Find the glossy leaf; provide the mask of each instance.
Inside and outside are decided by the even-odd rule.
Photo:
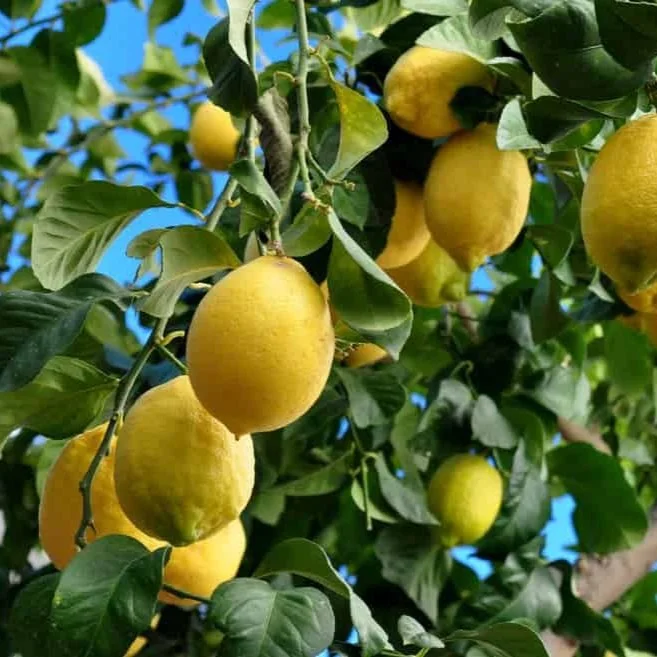
[[[471,420],[473,435],[480,442],[486,446],[507,449],[513,448],[518,443],[518,438],[512,426],[500,412],[493,400],[485,395],[480,395],[473,408]]]
[[[546,647],[537,633],[525,625],[517,622],[505,622],[484,627],[478,630],[470,631],[460,630],[445,638],[446,643],[464,640],[469,640],[486,649],[492,650],[496,657],[549,657]]]

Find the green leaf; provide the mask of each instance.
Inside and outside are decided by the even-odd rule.
[[[480,395],[474,406],[471,421],[473,437],[486,446],[504,449],[510,449],[516,446],[518,442],[518,438],[512,426],[500,412],[492,399],[485,395]]]
[[[537,633],[525,625],[518,622],[507,622],[496,624],[473,631],[458,630],[445,639],[446,643],[468,640],[474,642],[484,648],[490,649],[495,657],[550,657],[545,646]]]
[[[521,102],[518,98],[514,98],[505,105],[499,120],[497,132],[497,141],[498,147],[502,150],[533,150],[541,147],[541,142],[536,139],[529,131],[522,110]]]
[[[397,358],[410,333],[412,326],[412,306],[405,294],[400,290],[388,275],[384,273],[343,228],[333,210],[329,210],[328,220],[334,235],[333,245],[329,262],[328,283],[331,302],[342,320],[364,337],[385,348],[393,357]]]
[[[180,14],[184,6],[184,0],[152,0],[148,10],[148,29],[149,37],[153,38],[156,28],[173,20]]]
[[[227,0],[229,19],[229,43],[234,53],[248,66],[249,63],[245,37],[247,26],[256,0]]]
[[[24,657],[59,657],[64,654],[62,645],[54,644],[50,635],[50,617],[52,602],[60,577],[60,573],[53,573],[35,579],[21,589],[11,608],[11,612],[9,618],[8,629],[14,649]]]
[[[436,636],[426,631],[422,625],[412,617],[403,614],[398,621],[398,631],[402,639],[404,645],[413,645],[417,647],[429,649],[434,648],[444,648],[445,644]]]
[[[328,598],[317,589],[305,587],[289,590],[275,590],[268,583],[254,579],[239,578],[219,586],[213,595],[209,614],[211,619],[224,634],[221,646],[222,652],[247,657],[275,657],[282,655],[293,657],[313,657],[329,646],[334,637],[335,620]]]
[[[616,321],[606,323],[604,334],[604,349],[610,381],[624,393],[628,395],[638,397],[645,394],[646,390],[652,383],[652,347],[648,337]]]
[[[182,203],[201,212],[205,210],[213,199],[214,195],[212,180],[212,176],[206,171],[181,170],[176,176],[175,183],[178,200]]]
[[[64,34],[67,42],[73,46],[81,46],[86,45],[96,39],[101,33],[105,24],[107,12],[105,4],[101,2],[88,2],[76,5],[65,5],[61,8],[63,12]]]
[[[402,387],[393,374],[365,369],[354,369],[338,368],[336,372],[346,389],[350,404],[350,410],[357,427],[362,428],[384,424],[398,412],[404,404],[407,395]]]
[[[532,242],[537,250],[540,254],[545,264],[557,275],[556,271],[564,262],[567,258],[574,244],[574,238],[572,232],[562,226],[554,224],[543,225],[533,225],[528,228],[527,232],[527,236]]]
[[[393,509],[403,518],[411,522],[423,525],[438,525],[439,523],[429,510],[427,504],[425,491],[411,488],[407,486],[400,480],[390,473],[384,457],[381,453],[377,453],[374,463],[379,480],[381,492],[384,498]]]
[[[479,544],[479,550],[482,554],[503,556],[525,544],[542,530],[549,519],[551,508],[551,500],[548,485],[542,480],[540,468],[527,457],[527,449],[523,441],[518,448],[514,456],[510,480],[506,489],[501,511],[492,528]]]
[[[73,342],[81,331],[88,313],[93,303],[103,300],[115,300],[127,297],[128,293],[111,279],[97,274],[91,274],[80,277],[56,293],[35,292],[19,290],[0,294],[0,393],[18,389],[32,381],[50,358],[65,351]]]
[[[41,5],[42,0],[0,0],[0,11],[6,16],[11,19],[26,18],[31,18],[37,11]]]
[[[105,250],[129,223],[144,210],[152,208],[170,208],[175,206],[160,198],[148,188],[139,186],[129,187],[117,185],[103,181],[90,181],[77,185],[66,186],[52,194],[41,209],[35,222],[32,246],[32,257],[35,274],[43,286],[50,289],[59,289],[80,275],[94,270]]]
[[[321,207],[317,207],[314,203],[306,202],[296,216],[293,222],[282,234],[282,240],[285,253],[291,257],[301,257],[311,254],[320,248],[330,239],[332,232],[328,220],[326,211]]]
[[[459,14],[468,10],[468,4],[467,0],[402,0],[401,6],[410,11],[439,16],[450,16]]]
[[[369,154],[381,146],[388,139],[388,132],[385,118],[377,106],[358,92],[339,83],[331,76],[330,83],[335,94],[340,114],[340,142],[336,158],[329,172],[330,177],[341,179]]]
[[[627,481],[619,463],[611,456],[600,452],[588,444],[578,443],[556,448],[547,455],[551,475],[559,478],[566,489],[574,498],[577,504],[573,519],[582,551],[599,554],[604,554],[632,547],[641,541],[647,529],[647,519],[634,491]],[[605,504],[600,504],[600,482],[604,482]]]
[[[255,163],[247,159],[241,159],[234,163],[230,168],[230,174],[237,180],[241,187],[249,193],[262,201],[267,207],[272,216],[281,212],[281,207],[280,201],[262,173]]]
[[[285,495],[302,497],[324,495],[340,489],[347,478],[353,458],[351,449],[336,460],[293,481],[278,486],[270,491],[284,493]]]
[[[439,595],[447,579],[451,565],[449,553],[445,551],[434,541],[428,528],[396,525],[384,529],[377,538],[375,544],[375,552],[382,564],[382,576],[387,580],[401,587],[432,622],[436,622],[438,615],[438,601]]]
[[[25,427],[51,438],[65,438],[80,433],[90,425],[101,413],[109,396],[115,391],[118,382],[116,378],[108,376],[84,361],[57,355],[49,361],[33,381],[18,390],[0,393],[0,445],[9,433],[16,428]]]
[[[258,96],[257,82],[254,73],[250,68],[233,50],[229,42],[229,22],[227,18],[218,23],[208,34],[203,45],[203,55],[208,72],[213,83],[209,96],[215,104],[219,105],[235,116],[245,116],[249,114],[257,102]]]
[[[302,538],[293,538],[278,544],[269,552],[256,570],[254,577],[269,577],[281,573],[292,573],[306,578],[349,600],[352,620],[359,635],[360,645],[366,657],[372,657],[388,646],[387,634],[373,619],[368,608],[333,567],[325,551],[317,544]]]
[[[563,312],[561,308],[561,288],[556,278],[548,271],[544,269],[532,294],[530,305],[530,321],[533,341],[537,344],[553,338],[559,335],[569,323],[569,319]]]
[[[557,415],[563,416],[567,419],[586,419],[590,394],[590,386],[585,375],[580,373],[574,368],[557,366],[543,373],[536,387],[529,392],[530,396],[543,406]]]
[[[462,52],[484,63],[496,56],[496,48],[494,43],[487,39],[480,39],[475,36],[469,26],[467,14],[460,14],[447,19],[439,23],[422,34],[416,41],[417,45],[443,50]]]
[[[8,154],[14,151],[17,145],[18,135],[18,123],[15,112],[11,106],[0,101],[0,154]]]
[[[191,226],[180,226],[165,231],[159,235],[158,241],[162,254],[162,272],[150,295],[139,302],[138,306],[145,312],[156,317],[164,318],[172,315],[176,304],[181,294],[190,284],[211,276],[220,270],[239,266],[240,261],[223,237],[199,227]]]
[[[92,654],[96,657],[113,657],[124,654],[138,634],[148,629],[156,610],[157,599],[162,583],[162,575],[171,547],[160,548],[151,553],[138,541],[127,536],[111,535],[94,541],[76,556],[62,574],[53,599],[51,620],[53,639],[67,646],[67,654],[81,657]]]
[[[629,608],[627,613],[631,620],[635,622],[641,629],[657,629],[657,572],[651,572],[637,582],[624,597],[624,602],[627,602]]]

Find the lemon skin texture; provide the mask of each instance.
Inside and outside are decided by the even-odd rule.
[[[345,359],[345,364],[350,368],[360,368],[375,364],[389,358],[388,352],[384,349],[372,343],[364,343],[357,346]]]
[[[244,435],[238,440],[226,427],[207,412],[195,396],[187,376],[180,376],[150,390],[137,399],[126,415],[118,443],[114,476],[119,501],[126,514],[138,528],[150,536],[166,541],[175,546],[187,545],[208,537],[238,517],[247,504],[253,490],[255,471],[253,444],[250,436]]]
[[[229,113],[207,100],[199,106],[193,115],[190,130],[190,143],[194,155],[205,168],[218,171],[227,171],[235,160],[240,137],[239,133],[233,124]]]
[[[209,291],[196,310],[188,332],[187,359],[190,379],[197,396],[206,408],[236,435],[274,430],[285,426],[305,413],[318,398],[328,378],[334,354],[334,333],[328,304],[319,287],[300,264],[289,258],[276,256],[262,256],[228,274]]]
[[[175,548],[165,571],[166,583],[174,587],[207,598],[211,597],[214,590],[222,583],[235,578],[246,548],[246,536],[242,521],[238,519],[230,523],[208,538],[183,548]],[[163,602],[183,607],[197,606],[198,602],[188,599],[182,599],[163,590],[158,598]]]
[[[489,256],[501,253],[511,245],[520,233],[528,211],[532,180],[527,160],[521,152],[499,150],[496,143],[496,125],[483,123],[474,130],[457,134],[440,148],[432,161],[424,188],[426,221],[433,239],[445,249],[464,271],[473,271]]]
[[[394,180],[396,205],[385,247],[377,258],[377,263],[383,268],[398,267],[408,263],[419,255],[430,239],[430,235],[424,219],[424,206],[422,188],[417,183]]]
[[[645,289],[634,294],[625,291],[621,289],[616,290],[620,297],[629,307],[639,312],[652,314],[657,313],[657,284],[653,284]]]
[[[469,454],[458,454],[445,460],[434,474],[428,488],[428,506],[441,524],[438,530],[441,542],[446,548],[462,544],[471,544],[483,537],[493,524],[500,510],[503,493],[503,483],[500,474],[482,457]]]
[[[599,153],[589,173],[584,189],[581,206],[581,227],[585,246],[593,262],[623,289],[631,294],[638,292],[650,285],[657,272],[657,180],[654,174],[655,157],[653,145],[657,139],[657,116],[650,115],[628,123],[611,136]]]
[[[431,239],[418,258],[401,267],[386,270],[389,275],[416,305],[431,308],[437,308],[448,302],[455,302],[461,300],[466,296],[469,283],[469,274],[461,270],[448,253]]]
[[[450,104],[459,89],[466,86],[479,86],[492,91],[493,78],[486,66],[466,54],[435,49],[422,46],[414,46],[404,53],[391,68],[384,82],[384,104],[392,119],[399,127],[417,136],[431,139],[448,136],[463,129]]]
[[[42,547],[57,568],[62,570],[77,553],[74,538],[82,518],[82,498],[78,487],[104,436],[107,425],[103,424],[69,440],[49,471],[41,498],[39,512],[39,534]],[[95,532],[91,528],[87,529],[86,538],[88,542],[112,534],[122,534],[137,539],[151,551],[163,544],[142,533],[127,517],[119,505],[113,479],[113,471],[116,452],[116,439],[112,440],[108,456],[102,460],[92,484],[91,499]]]

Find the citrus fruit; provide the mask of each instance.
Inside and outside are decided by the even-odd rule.
[[[657,313],[657,284],[654,284],[634,294],[618,289],[617,291],[620,297],[629,307],[639,312],[648,313]]]
[[[190,141],[192,149],[194,155],[205,168],[220,171],[227,171],[235,159],[240,138],[240,134],[232,123],[230,114],[210,101],[206,101],[197,108],[192,118],[190,130]]]
[[[516,151],[501,151],[496,144],[496,125],[481,123],[474,131],[458,133],[439,149],[431,164],[424,190],[426,221],[434,240],[446,250],[463,270],[471,271],[483,263],[486,257],[500,253],[512,244],[522,229],[528,210],[532,179],[525,155]]]
[[[82,516],[82,499],[78,487],[105,433],[106,425],[101,425],[72,439],[67,443],[48,473],[41,500],[39,515],[39,533],[42,546],[58,570],[64,569],[76,554],[74,538]],[[245,538],[241,521],[235,520],[209,538],[185,547],[174,547],[164,573],[165,583],[193,594],[206,597],[220,584],[236,574],[245,549]],[[166,545],[142,533],[126,516],[119,503],[114,482],[114,473],[117,438],[113,438],[107,457],[101,461],[92,485],[91,500],[96,532],[89,529],[86,536],[89,542],[110,534],[122,534],[136,539],[151,551]],[[159,596],[161,601],[184,606],[198,604],[190,600],[183,600],[162,591]]]
[[[236,519],[208,538],[181,548],[174,548],[171,558],[165,569],[166,583],[176,588],[208,599],[218,585],[231,579],[236,575],[246,548],[246,536],[241,519]],[[159,596],[161,601],[184,607],[199,604],[191,599],[182,599],[163,590]]]
[[[188,331],[187,354],[190,380],[198,397],[205,407],[236,435],[262,431],[270,431],[285,426],[305,413],[319,397],[329,375],[334,353],[334,333],[327,302],[319,287],[300,264],[289,258],[277,256],[263,256],[236,269],[215,284],[198,306]]]
[[[467,293],[469,275],[461,270],[447,252],[431,239],[416,259],[401,267],[386,270],[389,275],[416,305],[420,306],[436,308],[448,302],[454,302],[463,299]]]
[[[377,263],[383,268],[399,267],[409,262],[418,256],[431,238],[424,219],[424,205],[421,187],[417,183],[394,180],[396,202],[395,211],[384,249],[377,258]]]
[[[138,398],[125,417],[117,447],[115,473],[116,490],[122,508],[135,525],[147,534],[175,545],[185,545],[206,538],[239,516],[249,500],[254,484],[254,455],[251,437],[245,434],[238,440],[224,425],[206,411],[194,394],[188,376],[179,376],[146,392]]]
[[[478,86],[491,90],[494,79],[485,65],[466,54],[420,46],[413,46],[400,57],[386,76],[384,84],[384,104],[392,119],[399,127],[415,135],[430,139],[451,135],[463,128],[450,105],[459,88],[469,86]]]
[[[372,365],[385,359],[389,358],[388,352],[384,349],[372,343],[364,343],[359,345],[352,351],[348,355],[345,360],[345,364],[351,368],[358,368]]]
[[[441,542],[446,548],[461,544],[471,544],[483,537],[493,524],[500,510],[503,493],[503,483],[500,474],[483,457],[470,454],[459,454],[450,457],[443,462],[434,474],[428,487],[428,506],[441,524],[438,530]]]
[[[142,636],[138,636],[133,642],[130,646],[124,657],[133,657],[138,654],[141,649],[145,646],[147,642],[147,638]],[[160,619],[160,614],[156,614],[153,618],[151,624],[151,629],[155,629]]]
[[[652,145],[657,138],[657,117],[653,114],[625,124],[609,139],[600,151],[589,173],[583,192],[581,208],[581,227],[585,246],[593,262],[623,289],[631,294],[639,292],[653,282],[657,273],[657,180],[654,175],[654,157]]]

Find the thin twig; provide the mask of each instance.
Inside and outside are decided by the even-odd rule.
[[[60,19],[63,15],[63,11],[34,21],[31,21],[20,27],[15,29],[0,37],[0,46],[4,47],[11,39],[32,29],[39,26],[48,24]]]
[[[194,594],[172,586],[167,584],[162,584],[162,590],[167,592],[181,599],[189,599],[194,600],[198,602],[210,605],[212,601],[208,598]]]
[[[122,419],[126,406],[135,383],[139,375],[163,334],[168,319],[159,319],[153,329],[147,341],[130,368],[121,381],[117,390],[113,412],[102,440],[86,472],[79,485],[82,501],[83,510],[80,524],[75,536],[75,544],[82,549],[86,544],[86,531],[89,527],[93,527],[93,513],[91,501],[91,490],[96,473],[103,459],[107,454],[117,426]]]
[[[226,184],[221,194],[217,199],[214,205],[208,214],[206,220],[206,229],[212,232],[216,229],[221,216],[232,200],[232,197],[237,188],[238,184],[237,180],[231,177]]]
[[[186,365],[171,352],[165,345],[160,342],[156,342],[156,348],[158,352],[178,368],[181,373],[186,374],[188,370]]]

